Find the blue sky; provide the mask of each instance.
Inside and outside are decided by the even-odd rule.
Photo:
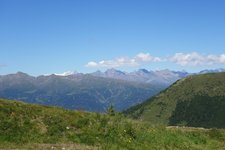
[[[202,69],[225,68],[225,0],[130,0],[36,0],[0,0],[0,74],[14,73],[18,71],[22,71],[34,75],[53,73],[59,73],[71,70],[76,70],[80,72],[91,72],[97,70],[104,70],[112,67],[128,71],[134,70],[140,68],[145,68],[151,70],[161,69],[184,70],[192,72],[198,71]]]

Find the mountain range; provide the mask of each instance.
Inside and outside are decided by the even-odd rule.
[[[163,86],[155,86],[151,84],[132,82],[121,80],[109,78],[98,77],[88,74],[77,74],[65,76],[60,76],[54,75],[33,77],[21,72],[17,72],[19,73],[0,76],[0,97],[4,98],[20,100],[23,101],[33,103],[48,105],[58,106],[70,109],[76,109],[90,111],[104,112],[109,105],[113,104],[116,110],[120,111],[125,109],[131,106],[141,102],[146,99],[156,94],[164,88]]]
[[[101,77],[118,79],[135,82],[152,84],[157,85],[162,85],[166,87],[170,85],[177,80],[181,78],[185,77],[190,73],[188,73],[184,71],[183,72],[179,71],[171,71],[167,69],[165,70],[153,71],[149,71],[145,69],[140,69],[136,71],[128,73],[127,72],[123,72],[119,70],[111,69],[109,69],[104,72],[98,71],[90,74]]]
[[[19,100],[31,103],[58,106],[70,109],[76,109],[88,111],[104,112],[109,105],[113,105],[118,112],[140,103],[160,92],[178,80],[191,75],[184,71],[173,71],[167,70],[153,71],[149,71],[145,69],[142,69],[129,73],[114,69],[109,69],[104,72],[98,71],[86,74],[75,72],[67,72],[63,74],[42,75],[37,77],[31,76],[23,72],[19,72],[15,74],[3,75],[0,76],[0,97],[5,98]],[[217,70],[206,70],[203,72],[220,72],[225,70],[219,69]]]

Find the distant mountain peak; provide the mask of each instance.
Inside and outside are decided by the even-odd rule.
[[[98,70],[97,69],[96,73],[102,73],[102,71]]]
[[[114,75],[112,74],[117,75],[121,75],[126,73],[119,70],[117,70],[113,68],[112,68],[107,70],[106,69],[105,74],[109,74],[107,75],[111,74]]]
[[[19,71],[15,74],[22,75],[29,75],[23,72]]]
[[[92,73],[89,74],[98,75],[103,75],[103,72],[99,70],[96,71]]]
[[[162,72],[167,73],[172,72],[172,71],[168,69],[164,69],[162,70],[158,70],[155,72]]]
[[[199,74],[212,73],[221,72],[225,72],[225,69],[221,68],[217,68],[219,69],[206,69],[199,72]]]
[[[21,77],[26,77],[31,76],[26,73],[19,71],[16,73],[11,75],[13,75]]]
[[[139,69],[138,72],[146,73],[150,73],[151,72],[146,69]]]
[[[108,69],[104,72],[114,72],[121,71],[114,68],[109,68],[111,69]]]

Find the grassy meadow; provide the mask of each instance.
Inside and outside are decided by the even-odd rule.
[[[77,111],[67,110],[59,108],[35,105],[19,102],[7,100],[0,100],[0,149],[16,148],[19,149],[66,149],[101,149],[106,150],[110,149],[114,150],[121,149],[137,150],[152,149],[180,149],[184,150],[195,149],[225,149],[225,130],[221,129],[182,128],[159,126],[154,126],[149,123],[132,120],[126,118],[121,114],[115,113],[111,111],[107,114],[92,113]]]

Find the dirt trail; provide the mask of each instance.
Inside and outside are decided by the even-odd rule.
[[[181,129],[187,131],[194,131],[199,130],[206,131],[211,130],[206,128],[200,127],[187,127],[183,126],[185,127],[177,126],[167,126],[166,129]]]

